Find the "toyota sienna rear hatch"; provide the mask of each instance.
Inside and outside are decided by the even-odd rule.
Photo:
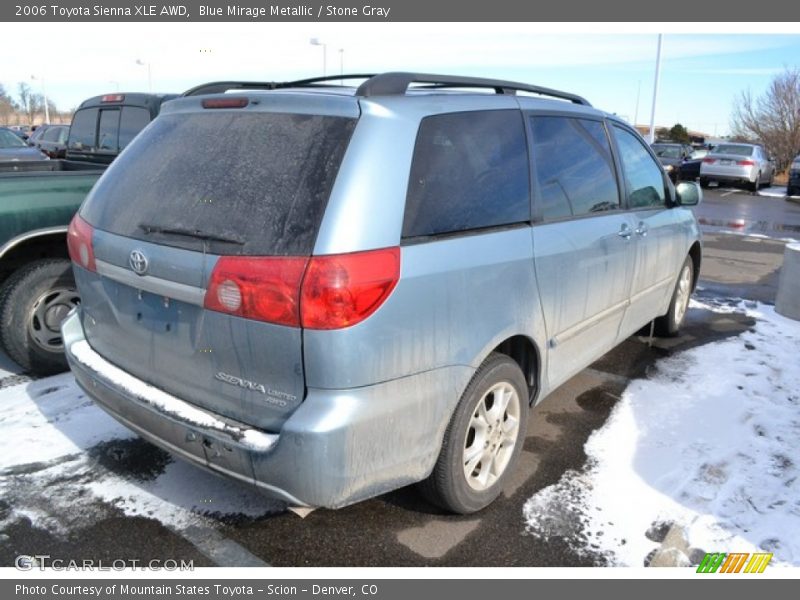
[[[300,284],[341,162],[359,115],[355,98],[276,94],[210,96],[176,101],[136,138],[100,179],[70,227],[70,245],[82,302],[82,320],[88,343],[97,353],[132,375],[172,395],[225,416],[268,430],[277,428],[305,397],[301,333],[298,315]],[[74,240],[89,240],[83,247]]]

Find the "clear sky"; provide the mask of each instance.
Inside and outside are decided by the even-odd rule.
[[[154,91],[179,92],[204,81],[223,79],[276,80],[310,77],[323,73],[323,48],[309,43],[312,36],[327,44],[327,73],[339,73],[341,59],[346,73],[403,70],[464,74],[511,79],[567,90],[584,96],[596,106],[640,123],[649,123],[658,30],[671,30],[657,24],[608,27],[594,24],[557,25],[530,23],[429,24],[207,23],[110,24],[106,23],[42,23],[26,25],[0,24],[0,82],[13,94],[22,80],[40,92],[43,77],[48,96],[62,109],[74,107],[89,96],[116,91],[147,91],[149,62]],[[797,27],[760,27],[758,34],[693,33],[711,30],[711,26],[690,24],[664,37],[656,123],[669,126],[678,121],[691,129],[719,136],[728,132],[733,97],[746,88],[758,94],[764,91],[775,74],[790,66],[800,66],[800,35],[768,31],[797,31]]]

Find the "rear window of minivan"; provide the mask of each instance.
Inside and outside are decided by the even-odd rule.
[[[206,111],[199,113],[177,113],[160,116],[131,143],[98,182],[81,210],[82,217],[98,229],[139,240],[226,255],[310,255],[337,171],[357,120],[351,118],[262,112]],[[174,232],[196,232],[195,237]]]

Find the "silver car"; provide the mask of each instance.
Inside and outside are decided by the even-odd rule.
[[[692,182],[673,187],[650,148],[629,125],[572,94],[506,81],[390,72],[368,78],[357,88],[337,85],[340,77],[283,84],[217,83],[199,87],[170,103],[105,172],[70,225],[69,246],[82,303],[62,325],[66,354],[79,385],[105,410],[148,440],[207,469],[250,484],[293,505],[339,507],[416,482],[433,503],[461,514],[483,509],[498,495],[522,448],[530,406],[652,320],[663,335],[678,333],[702,261],[700,232],[688,205],[699,202],[700,188]]]
[[[764,184],[771,186],[773,182],[775,169],[773,161],[762,146],[752,144],[736,143],[725,143],[719,145],[704,157],[700,169],[700,181],[703,186],[722,183],[743,184],[756,191]]]

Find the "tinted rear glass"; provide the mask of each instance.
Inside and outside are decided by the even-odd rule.
[[[102,151],[107,151],[116,152],[118,149],[118,141],[120,110],[118,109],[105,110],[101,110],[98,131],[98,149]]]
[[[222,254],[273,255],[307,255],[311,252],[329,194],[356,121],[348,118],[310,115],[225,111],[206,111],[197,113],[163,115],[137,137],[104,174],[83,206],[81,214],[92,226],[120,235],[167,245]],[[156,230],[171,229],[207,236],[206,240]]]
[[[131,141],[150,121],[150,114],[148,110],[136,107],[123,107],[119,127],[119,146],[120,150],[124,149]]]
[[[71,150],[88,151],[94,148],[97,123],[97,118],[98,108],[80,110],[75,113],[70,130],[70,134],[68,146]]]
[[[530,209],[528,157],[522,114],[516,110],[466,112],[431,116],[423,119],[419,128],[410,175],[402,237],[408,238],[466,231],[530,221]]]

